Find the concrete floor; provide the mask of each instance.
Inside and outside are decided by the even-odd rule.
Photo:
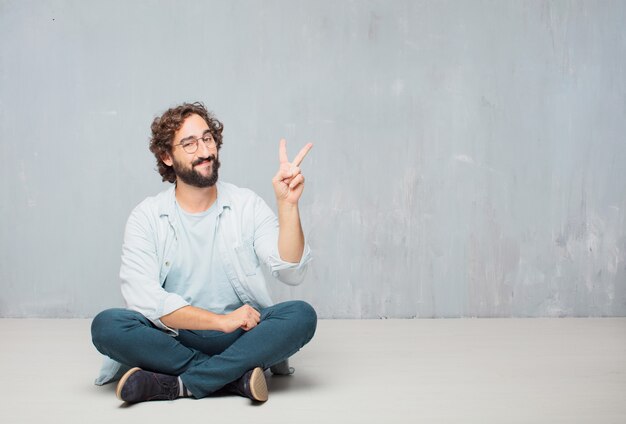
[[[296,375],[285,377],[269,377],[270,399],[263,405],[253,405],[246,399],[233,396],[145,403],[128,406],[119,402],[114,396],[115,384],[97,388],[92,383],[100,364],[100,357],[89,341],[89,320],[0,319],[2,342],[0,349],[0,423],[196,423],[401,423],[626,423],[626,318],[588,319],[457,319],[435,320],[321,320],[312,342],[291,359]]]

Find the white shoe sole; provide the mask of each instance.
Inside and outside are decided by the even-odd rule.
[[[251,393],[255,400],[262,402],[267,401],[268,397],[268,390],[266,381],[263,369],[259,367],[254,369],[250,378],[250,387]]]

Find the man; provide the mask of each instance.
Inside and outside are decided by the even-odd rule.
[[[164,181],[175,183],[173,187],[140,203],[132,212],[126,225],[120,274],[123,294],[128,309],[108,309],[97,315],[92,324],[92,340],[98,351],[117,362],[109,361],[118,367],[100,379],[100,383],[110,381],[121,363],[128,371],[120,378],[116,393],[119,399],[130,403],[184,397],[201,398],[222,389],[262,402],[268,399],[264,370],[270,368],[276,373],[291,373],[285,361],[313,337],[317,320],[315,310],[303,301],[292,301],[272,305],[260,265],[264,263],[274,277],[293,286],[301,282],[311,257],[303,235],[297,205],[304,188],[304,179],[299,166],[313,144],[307,144],[290,163],[284,139],[279,142],[279,169],[272,181],[277,201],[278,219],[261,198],[249,190],[218,181],[219,158],[223,126],[201,103],[184,104],[170,109],[153,121],[150,148],[157,160],[157,167]]]

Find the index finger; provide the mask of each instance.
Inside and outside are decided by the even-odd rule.
[[[298,154],[294,159],[292,163],[295,166],[299,166],[302,161],[307,154],[309,152],[313,145],[312,143],[308,143],[302,148]]]
[[[284,163],[288,162],[288,158],[286,148],[286,141],[283,137],[280,141],[279,148],[279,159],[280,163]]]

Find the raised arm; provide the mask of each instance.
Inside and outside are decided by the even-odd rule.
[[[279,227],[278,248],[281,259],[287,262],[298,263],[302,257],[304,246],[304,238],[299,215],[298,203],[304,188],[304,178],[299,166],[308,152],[312,147],[312,142],[305,145],[291,163],[288,158],[285,139],[281,139],[279,146],[279,170],[272,180],[277,202]]]

